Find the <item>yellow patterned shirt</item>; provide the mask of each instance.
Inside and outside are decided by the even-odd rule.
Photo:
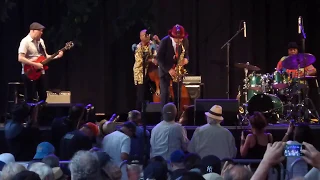
[[[148,57],[149,56],[150,58],[154,57],[152,58],[156,57],[157,53],[156,48],[153,48],[157,46],[151,41],[147,45],[143,46],[141,42],[137,45],[137,47],[135,51],[135,62],[133,67],[133,71],[134,83],[135,85],[142,84],[143,84],[143,60],[144,62],[143,55],[144,51]],[[146,68],[145,73],[147,73],[148,65],[150,63],[146,62]]]

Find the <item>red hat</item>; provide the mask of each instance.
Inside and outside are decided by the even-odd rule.
[[[169,36],[173,37],[174,38],[183,38],[188,36],[188,33],[186,33],[184,27],[178,24],[174,25],[176,26],[172,26],[174,27],[168,31]]]
[[[89,122],[84,125],[84,126],[88,128],[92,131],[95,136],[98,136],[99,134],[99,129],[97,125],[91,122]]]

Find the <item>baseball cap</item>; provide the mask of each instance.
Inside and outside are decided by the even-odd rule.
[[[201,161],[202,166],[201,169],[201,170],[203,174],[212,173],[216,173],[220,174],[221,172],[221,160],[216,156],[212,155],[208,155],[208,156],[203,157]]]
[[[97,136],[99,135],[99,129],[97,125],[91,122],[89,122],[85,124],[84,127],[86,127],[90,129],[93,133],[96,137]]]
[[[41,24],[37,22],[32,22],[34,23],[30,24],[30,30],[35,30],[46,29],[44,28],[46,27]]]
[[[133,134],[133,137],[136,137],[136,124],[135,123],[130,121],[126,121],[123,125],[123,127],[125,127],[129,129]]]
[[[177,150],[173,152],[172,152],[170,156],[170,161],[173,163],[180,163],[184,162],[185,156],[184,152],[181,150]]]
[[[51,143],[47,142],[41,142],[37,147],[36,153],[33,159],[42,159],[47,156],[51,154],[54,154],[55,150],[54,146]]]
[[[176,116],[177,112],[177,109],[174,103],[168,103],[165,105],[164,106],[162,110],[162,115],[164,120],[169,121],[174,120]]]

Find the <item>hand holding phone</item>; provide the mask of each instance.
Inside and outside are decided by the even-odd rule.
[[[288,143],[285,147],[284,152],[284,156],[289,157],[298,157],[303,156],[303,153],[300,151],[304,149],[304,145],[294,144],[288,145]]]

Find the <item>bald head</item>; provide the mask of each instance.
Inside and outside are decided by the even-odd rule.
[[[231,168],[226,171],[224,176],[224,180],[250,180],[250,179],[252,176],[252,172],[248,169],[243,166],[239,165],[235,165],[235,166]]]
[[[170,103],[168,103],[163,107],[162,112],[163,120],[168,121],[166,122],[174,121],[175,121],[175,120],[177,113],[177,109],[175,105],[176,104]]]

